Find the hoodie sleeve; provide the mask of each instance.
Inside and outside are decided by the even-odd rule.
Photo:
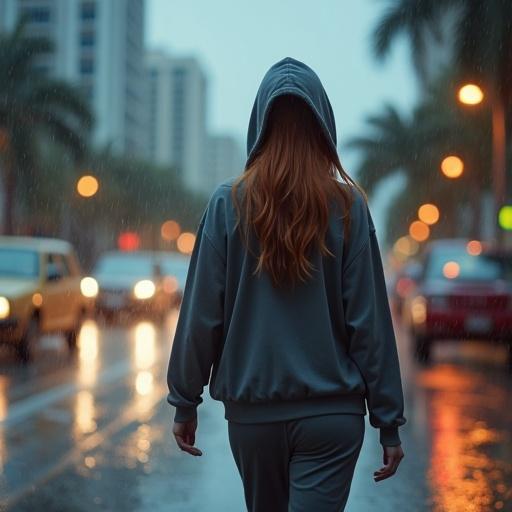
[[[349,354],[357,365],[364,379],[367,389],[366,400],[368,405],[370,424],[374,427],[380,429],[380,443],[384,446],[394,446],[400,444],[398,427],[405,423],[402,385],[401,380],[399,362],[379,247],[372,219],[365,201],[359,198],[359,206],[353,214],[353,232],[349,235],[350,247],[343,270],[343,299],[346,327],[349,338]]]
[[[223,333],[223,315],[225,272],[225,258],[221,243],[222,237],[211,234],[216,228],[216,205],[210,202],[202,217],[197,230],[195,243],[191,258],[170,357],[167,376],[169,392],[167,401],[176,407],[175,422],[186,422],[196,418],[198,405],[203,401],[201,396],[204,387],[208,384],[211,370]]]

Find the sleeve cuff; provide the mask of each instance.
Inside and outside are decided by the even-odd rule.
[[[398,427],[381,427],[380,430],[380,444],[384,446],[397,446],[401,444],[401,441],[399,435]]]
[[[176,407],[176,410],[174,418],[174,422],[179,423],[183,423],[191,421],[197,418],[197,407]]]

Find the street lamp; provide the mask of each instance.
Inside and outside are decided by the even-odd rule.
[[[173,220],[167,220],[162,224],[161,229],[161,237],[166,241],[172,241],[177,239],[181,233],[181,229],[179,223]]]
[[[179,251],[185,254],[191,254],[193,250],[196,238],[194,234],[190,232],[184,232],[179,235],[177,242],[177,247]]]
[[[83,197],[88,198],[94,196],[97,192],[99,188],[99,184],[98,179],[91,175],[83,175],[78,181],[76,187],[78,194]]]
[[[464,164],[461,158],[455,155],[451,155],[444,158],[441,163],[441,170],[444,175],[448,178],[453,179],[457,178],[461,176],[464,170]]]
[[[497,243],[500,244],[502,237],[502,231],[498,229],[496,220],[498,216],[498,211],[505,202],[506,198],[506,137],[505,110],[502,98],[498,94],[494,93],[491,97],[492,121],[492,165],[494,205],[493,226]],[[474,84],[465,84],[459,89],[458,96],[460,102],[466,105],[474,106],[482,102],[484,98],[484,94],[480,87]]]
[[[478,85],[474,84],[466,84],[459,89],[458,96],[460,102],[464,104],[471,105],[476,105],[482,102],[484,97],[483,91]]]
[[[423,222],[428,225],[432,225],[438,222],[440,215],[438,207],[435,205],[430,203],[426,203],[421,206],[418,210],[418,218]]]
[[[428,239],[430,235],[430,230],[429,226],[420,220],[415,220],[417,221],[412,222],[409,228],[409,234],[412,239],[418,242],[422,242]]]

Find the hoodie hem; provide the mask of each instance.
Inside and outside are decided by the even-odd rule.
[[[366,415],[365,399],[363,395],[351,395],[339,395],[284,401],[286,400],[259,402],[223,401],[225,409],[225,419],[238,423],[261,423],[282,421],[304,417],[340,413]]]

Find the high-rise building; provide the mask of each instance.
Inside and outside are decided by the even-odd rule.
[[[145,106],[146,96],[144,69],[144,0],[0,0],[0,30],[11,30],[22,15],[27,19],[26,33],[30,36],[43,36],[52,41],[54,48],[52,52],[37,59],[36,65],[42,72],[65,80],[80,87],[91,103],[96,121],[93,136],[94,143],[101,146],[110,145],[115,152],[143,156],[147,145],[147,114]]]
[[[206,186],[211,190],[222,181],[232,176],[238,175],[243,172],[245,163],[245,158],[238,140],[234,137],[230,135],[226,135],[212,134],[208,138],[207,164],[205,175]]]
[[[173,166],[181,177],[185,185],[192,190],[208,192],[208,184],[205,179],[207,146],[206,123],[206,98],[207,82],[205,74],[197,60],[192,57],[178,57],[159,52],[149,52],[146,58],[146,69],[149,92],[149,140],[147,153],[150,159],[159,164]]]

